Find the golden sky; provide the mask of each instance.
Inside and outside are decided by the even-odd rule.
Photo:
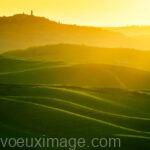
[[[44,16],[54,20],[59,21],[66,23],[85,25],[102,26],[113,26],[130,25],[134,25],[136,24],[141,25],[145,25],[149,24],[150,26],[150,0],[0,0],[0,15],[11,15],[22,12],[29,13],[31,9],[34,10],[34,15]]]

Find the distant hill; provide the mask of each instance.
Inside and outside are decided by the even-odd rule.
[[[128,36],[140,36],[144,35],[142,36],[146,35],[150,36],[150,26],[126,26],[122,27],[107,27],[104,29],[110,30],[117,31],[115,32],[120,32]]]
[[[117,46],[115,41],[119,38],[120,39],[124,38],[122,37],[124,36],[119,33],[105,30],[101,28],[86,27],[82,27],[74,25],[68,25],[62,24],[52,21],[49,20],[43,17],[39,17],[22,14],[18,14],[10,17],[1,17],[0,20],[0,49],[3,50],[8,50],[12,49],[23,48],[31,46],[40,45],[59,43],[76,43],[85,44],[96,45],[100,42],[99,46],[109,46],[107,45],[113,46],[111,45]],[[107,39],[107,44],[105,43],[106,41]]]
[[[134,39],[133,37],[129,37],[123,33],[119,31],[120,30],[116,31],[113,29],[101,28],[95,27],[91,27],[72,25],[61,24],[47,19],[43,17],[40,17],[23,14],[18,14],[13,16],[7,17],[0,17],[0,52],[2,52],[14,49],[25,48],[33,46],[36,46],[50,44],[66,43],[75,44],[82,44],[91,46],[106,47],[125,47],[143,49],[150,49],[150,46],[148,41]]]
[[[50,45],[38,47],[34,47],[26,49],[13,51],[2,54],[5,56],[18,59],[24,59],[42,61],[40,60],[53,61],[57,61],[64,62],[69,64],[80,63],[96,63],[107,64],[123,66],[136,68],[139,69],[150,71],[150,51],[142,51],[133,49],[125,48],[104,48],[92,47],[81,45],[61,44],[57,44],[59,45]]]
[[[118,27],[104,28],[107,30],[116,31],[114,32],[119,32],[130,38],[131,42],[130,44],[135,46],[132,47],[139,49],[146,49],[150,50],[150,43],[149,45],[150,37],[150,26],[127,26],[125,27]]]
[[[17,84],[39,84],[60,85],[64,85],[92,87],[112,88],[135,89],[150,89],[150,66],[149,68],[150,60],[150,51],[140,51],[132,49],[110,48],[101,48],[84,46],[80,45],[58,44],[59,45],[54,45],[37,47],[33,47],[28,49],[22,50],[11,51],[3,54],[0,59],[0,83]]]
[[[91,87],[112,88],[134,89],[150,89],[150,73],[145,71],[138,70],[136,69],[118,66],[111,65],[91,64],[87,64],[81,65],[83,64],[75,65],[59,65],[54,66],[50,65],[45,65],[28,69],[29,68],[25,69],[24,68],[19,70],[11,70],[11,64],[7,64],[6,68],[10,67],[10,71],[7,70],[6,72],[0,72],[0,83],[15,84],[38,84],[59,85],[68,85],[72,86]]]

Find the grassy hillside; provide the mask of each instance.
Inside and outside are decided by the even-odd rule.
[[[56,137],[60,138],[65,137],[67,138],[72,137],[76,138],[84,136],[89,144],[92,137],[119,137],[122,141],[122,147],[116,149],[126,150],[141,149],[148,150],[150,146],[150,107],[150,78],[149,65],[145,66],[146,62],[149,62],[149,52],[132,50],[130,49],[105,49],[74,45],[60,44],[61,45],[43,46],[45,47],[30,48],[26,50],[19,50],[3,54],[0,58],[0,123],[1,137],[40,137],[44,135],[47,137]],[[94,148],[86,147],[85,150],[94,150]],[[141,68],[144,70],[136,69],[136,68]],[[124,63],[128,61],[128,64]],[[81,148],[76,149],[80,150]]]
[[[42,61],[30,61],[19,59],[14,59],[1,56],[0,57],[0,71],[1,75],[3,73],[10,73],[16,71],[31,70],[36,68],[40,68],[40,67],[42,68],[47,66],[51,67],[49,66],[54,66],[63,65],[63,63],[61,62],[57,62],[53,61],[53,62],[48,61],[50,62]]]
[[[15,59],[21,58],[31,60],[35,60],[42,61],[40,60],[53,61],[58,61],[65,62],[70,64],[77,63],[97,63],[115,65],[130,67],[136,68],[144,70],[150,70],[150,52],[148,51],[142,51],[133,49],[113,48],[106,48],[90,47],[82,45],[57,44],[59,45],[53,45],[37,47],[34,47],[22,50],[18,50],[10,52],[4,53],[3,55],[8,57],[17,58]]]
[[[86,87],[91,87],[112,88],[135,89],[150,89],[150,74],[149,72],[136,69],[132,68],[115,65],[97,64],[92,63],[80,64],[72,64],[78,61],[76,60],[75,56],[73,61],[69,64],[69,62],[62,63],[67,56],[74,57],[69,53],[69,49],[65,49],[61,53],[58,48],[58,51],[56,50],[56,54],[52,52],[51,52],[46,55],[46,53],[43,54],[43,57],[50,57],[49,61],[37,61],[21,59],[17,59],[6,57],[1,56],[0,61],[0,83],[15,84],[15,83],[22,84],[38,84],[61,85],[66,85]],[[36,56],[32,51],[28,50],[22,53],[18,51],[15,53],[18,58],[22,54],[24,54],[24,58],[30,58],[30,54],[36,58]],[[56,58],[57,53],[60,59]],[[39,56],[38,51],[35,53]],[[75,55],[76,48],[75,47],[74,52]],[[65,55],[65,51],[67,54],[69,55]],[[41,49],[39,52],[42,52]],[[79,57],[81,60],[80,54]],[[89,47],[89,51],[91,50]],[[60,56],[61,54],[62,58]]]
[[[143,142],[145,142],[144,148],[147,149],[149,146],[149,140],[146,138],[150,138],[150,132],[149,128],[150,122],[149,110],[144,108],[149,105],[149,100],[150,96],[145,94],[144,93],[145,97],[140,98],[141,94],[136,91],[129,91],[116,89],[117,95],[118,101],[115,102],[111,95],[113,92],[109,89],[87,89],[75,87],[57,87],[34,85],[21,85],[1,84],[0,93],[0,113],[2,114],[0,120],[0,125],[5,127],[2,133],[6,136],[6,134],[11,135],[19,136],[20,134],[23,136],[28,136],[35,135],[39,136],[44,134],[48,136],[55,137],[85,137],[89,139],[96,136],[115,136],[122,137],[123,141],[129,142],[129,145],[124,145],[121,149],[131,149],[135,146],[134,141],[139,141],[138,146],[142,145]],[[136,103],[132,103],[138,96],[139,98]],[[109,99],[105,98],[110,95]],[[124,100],[124,96],[126,96],[126,100]],[[133,138],[129,138],[130,135]],[[144,99],[144,104],[142,102]]]
[[[82,86],[86,86],[86,87],[90,86],[95,87],[119,88],[136,89],[149,89],[150,87],[150,73],[148,72],[143,71],[124,67],[120,67],[107,65],[89,64],[85,64],[87,65],[72,65],[62,66],[50,67],[52,66],[46,67],[41,67],[28,70],[16,71],[8,72],[4,73],[0,73],[0,82],[3,83],[15,83],[22,84],[20,83],[29,84],[38,84],[63,85]]]

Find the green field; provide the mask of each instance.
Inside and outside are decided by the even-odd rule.
[[[76,87],[72,87],[37,85],[14,85],[2,84],[0,92],[1,95],[0,100],[0,112],[2,115],[0,119],[1,128],[3,128],[1,135],[6,136],[17,136],[15,137],[24,136],[42,136],[43,134],[52,137],[84,137],[88,139],[95,137],[105,137],[109,136],[114,137],[114,136],[122,138],[123,142],[127,142],[129,145],[123,145],[122,149],[131,149],[135,148],[134,141],[139,141],[137,148],[140,146],[145,147],[147,150],[149,146],[150,134],[149,126],[150,122],[150,112],[149,108],[150,102],[149,103],[150,95],[146,92],[135,91],[131,91],[116,89],[89,89]]]
[[[133,66],[129,68],[129,65],[118,65],[114,63],[104,63],[108,60],[103,60],[103,63],[90,61],[85,63],[86,57],[84,63],[80,61],[82,58],[73,57],[72,53],[57,51],[57,58],[55,53],[44,54],[42,59],[32,53],[33,59],[31,59],[30,54],[24,50],[24,54],[17,52],[4,53],[0,58],[0,115],[1,113],[0,121],[1,137],[28,137],[45,135],[49,137],[77,137],[84,137],[88,140],[94,137],[118,137],[122,139],[122,147],[117,149],[126,150],[149,150],[150,146],[150,73],[147,66],[143,71],[138,67],[133,68],[136,62],[132,62]],[[95,148],[90,148],[86,147],[85,149],[93,150]],[[91,47],[86,51],[90,51]],[[72,49],[75,49],[74,44]],[[84,47],[85,50],[88,47]],[[37,53],[39,53],[39,48]]]

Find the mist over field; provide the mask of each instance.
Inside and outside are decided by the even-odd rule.
[[[95,27],[85,26],[71,25],[63,24],[59,22],[52,21],[46,18],[42,17],[37,17],[32,15],[22,14],[17,14],[17,15],[6,17],[0,17],[0,52],[17,49],[23,48],[27,48],[33,46],[45,45],[62,43],[73,44],[85,45],[90,46],[103,47],[112,48],[112,47],[116,48],[116,47],[137,49],[144,50],[150,50],[150,44],[149,46],[150,36],[150,26],[142,26],[116,27],[109,28],[107,27]]]
[[[64,24],[52,21],[44,17],[39,17],[32,15],[19,14],[7,17],[0,17],[0,115],[1,113],[0,122],[0,138],[13,137],[17,138],[34,137],[39,137],[45,135],[48,137],[85,138],[89,141],[93,138],[108,137],[120,138],[122,142],[121,148],[103,148],[106,149],[136,150],[138,149],[149,150],[150,146],[150,52],[150,26],[104,27],[81,26]],[[92,150],[97,149],[93,147],[84,147],[83,149]],[[82,149],[80,146],[75,149]],[[63,150],[68,148],[66,146]]]

